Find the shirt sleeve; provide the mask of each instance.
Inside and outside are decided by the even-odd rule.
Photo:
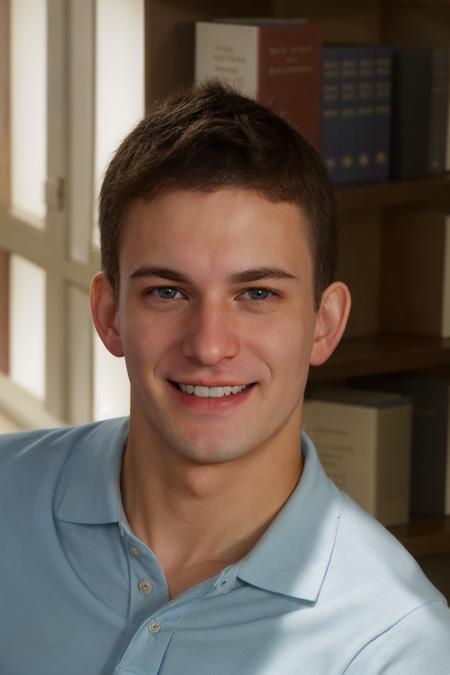
[[[404,617],[397,623],[363,647],[345,670],[343,675],[405,675],[425,675],[450,675],[450,610],[445,602],[441,600],[437,600],[418,607]]]

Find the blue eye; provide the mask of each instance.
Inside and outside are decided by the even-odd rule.
[[[269,289],[265,288],[250,288],[243,292],[250,294],[252,300],[257,300],[262,301],[268,299],[268,297],[278,297],[279,295],[278,293]]]
[[[166,300],[179,299],[175,297],[179,290],[175,288],[169,287],[159,287],[151,289],[146,291],[146,295],[154,296],[162,300]]]
[[[181,299],[184,296],[180,290],[176,288],[167,286],[162,286],[145,290],[145,295],[164,301],[177,300]],[[254,301],[265,301],[273,297],[279,297],[279,293],[270,289],[264,288],[250,288],[243,291],[243,294],[247,294],[249,300]]]

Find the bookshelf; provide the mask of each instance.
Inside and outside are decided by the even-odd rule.
[[[443,553],[450,554],[450,517],[422,517],[413,517],[408,524],[388,528],[401,542],[409,551],[413,556],[418,557]]]
[[[146,0],[146,98],[147,108],[182,84],[191,84],[193,76],[194,22],[221,16],[268,16],[288,18],[302,16],[321,24],[325,42],[383,42],[397,46],[407,45],[445,47],[450,44],[450,0],[369,0],[361,4],[358,0],[344,0],[337,4],[332,0],[259,0],[172,0],[165,2]],[[431,368],[450,364],[450,339],[429,338],[416,336],[369,335],[344,340],[328,363],[312,372],[312,381],[334,380],[361,375]],[[450,200],[450,174],[411,181],[389,181],[338,186],[336,192],[340,218],[344,219],[350,214],[361,213],[360,228],[366,223],[381,225],[384,211],[393,206]],[[450,518],[413,518],[408,525],[390,529],[414,555],[450,554]]]
[[[347,184],[340,185],[336,191],[336,195],[339,212],[344,213],[351,210],[417,204],[439,200],[448,200],[450,196],[450,174],[409,181],[387,181],[378,183],[374,182]]]
[[[321,381],[379,374],[393,372],[434,368],[441,366],[450,365],[450,338],[446,339],[422,336],[389,335],[384,334],[359,338],[350,338],[342,342],[328,362],[322,366],[311,371],[311,378],[315,381]]]

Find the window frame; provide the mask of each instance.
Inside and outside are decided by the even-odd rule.
[[[92,135],[95,122],[94,114],[95,0],[47,0],[47,49],[52,58],[47,58],[47,165],[45,191],[47,211],[45,228],[40,231],[29,224],[10,208],[10,0],[0,0],[1,52],[0,91],[1,95],[0,114],[0,250],[0,290],[0,359],[3,372],[0,376],[0,408],[22,427],[51,426],[82,422],[92,418],[92,371],[93,331],[91,318],[86,303],[73,302],[73,288],[88,294],[92,277],[100,267],[99,252],[92,250],[92,206],[94,197]],[[38,265],[46,272],[46,397],[42,402],[21,388],[8,377],[9,289],[8,256],[17,254]],[[83,229],[83,243],[86,252],[84,263],[70,259],[71,229],[75,227]],[[74,222],[69,196],[75,201],[83,192],[88,195],[89,214],[83,222]],[[88,68],[79,68],[79,53],[88,59]],[[80,341],[76,326],[82,326],[84,338]]]

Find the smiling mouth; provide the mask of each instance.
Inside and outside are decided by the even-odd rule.
[[[251,383],[246,385],[236,386],[222,386],[210,387],[199,385],[186,384],[174,382],[169,380],[169,383],[184,393],[187,394],[202,398],[220,398],[228,396],[233,396],[241,393],[254,386],[257,383]]]

